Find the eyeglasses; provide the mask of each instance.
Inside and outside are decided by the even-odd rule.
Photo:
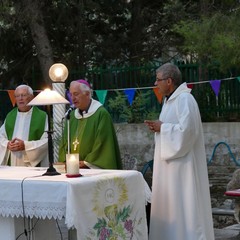
[[[29,96],[29,94],[18,94],[20,95],[15,95],[16,100],[17,99],[21,98],[25,98]]]
[[[159,82],[163,81],[169,79],[167,78],[162,78],[164,79],[156,78],[156,81]]]

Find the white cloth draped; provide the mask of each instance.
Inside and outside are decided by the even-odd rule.
[[[77,228],[77,235],[79,240],[91,238],[92,239],[99,239],[98,231],[108,234],[118,239],[147,240],[147,229],[145,207],[145,202],[149,197],[150,191],[141,173],[133,170],[119,170],[81,169],[80,171],[83,177],[75,178],[67,178],[65,174],[54,176],[41,176],[47,170],[43,168],[19,167],[14,167],[2,166],[0,169],[0,215],[4,217],[14,217],[23,216],[23,202],[24,204],[25,216],[30,217],[55,219],[65,217],[65,222],[68,228]],[[96,229],[97,224],[100,228]]]
[[[67,178],[60,175],[59,177],[53,176],[42,176],[43,173],[45,173],[47,168],[43,168],[39,167],[35,168],[29,167],[15,167],[1,166],[0,169],[0,215],[6,217],[23,217],[23,207],[22,202],[24,206],[25,215],[32,218],[33,216],[44,219],[47,218],[61,219],[65,215],[66,209],[66,203],[67,181],[62,181]],[[22,201],[22,191],[23,193],[23,202]],[[62,184],[58,184],[59,181]]]
[[[122,239],[145,240],[148,238],[147,233],[147,229],[145,209],[145,203],[150,190],[146,190],[146,183],[141,173],[134,171],[120,171],[104,170],[104,172],[100,170],[95,170],[93,175],[91,174],[92,170],[87,170],[85,174],[86,178],[83,178],[81,186],[79,186],[78,181],[72,181],[68,189],[68,193],[66,215],[66,223],[68,228],[75,227],[77,230],[77,239],[98,239],[97,231],[104,231],[104,230],[112,236],[116,236],[116,239]],[[106,226],[98,229],[95,227],[101,223]],[[100,179],[98,173],[103,176]],[[89,181],[91,177],[92,181]]]

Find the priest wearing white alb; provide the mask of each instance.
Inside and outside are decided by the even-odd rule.
[[[186,83],[182,83],[181,73],[177,66],[167,63],[156,70],[156,79],[155,84],[159,91],[165,98],[160,115],[159,120],[155,121],[146,120],[145,122],[151,131],[155,133],[155,146],[153,176],[152,190],[150,226],[149,240],[214,240],[214,236],[209,186],[207,166],[202,125],[198,106]]]
[[[26,85],[19,85],[15,90],[14,94],[16,101],[17,107],[16,107],[8,113],[4,122],[0,129],[0,165],[23,166],[29,166],[33,167],[38,166],[48,166],[48,141],[46,132],[48,128],[47,114],[43,111],[36,107],[28,106],[27,105],[34,97],[32,88]]]

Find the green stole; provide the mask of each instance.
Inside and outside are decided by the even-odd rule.
[[[33,107],[32,115],[30,123],[29,135],[28,138],[29,141],[38,140],[41,138],[44,132],[45,128],[46,116],[47,116],[45,112],[36,107]],[[9,112],[6,118],[5,123],[5,128],[8,139],[9,140],[11,140],[13,135],[14,128],[18,110],[18,108],[14,108],[11,112]]]

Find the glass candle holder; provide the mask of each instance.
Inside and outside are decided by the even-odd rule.
[[[79,172],[79,154],[66,154],[66,164],[67,172],[66,176],[69,177],[77,177],[81,176]]]

